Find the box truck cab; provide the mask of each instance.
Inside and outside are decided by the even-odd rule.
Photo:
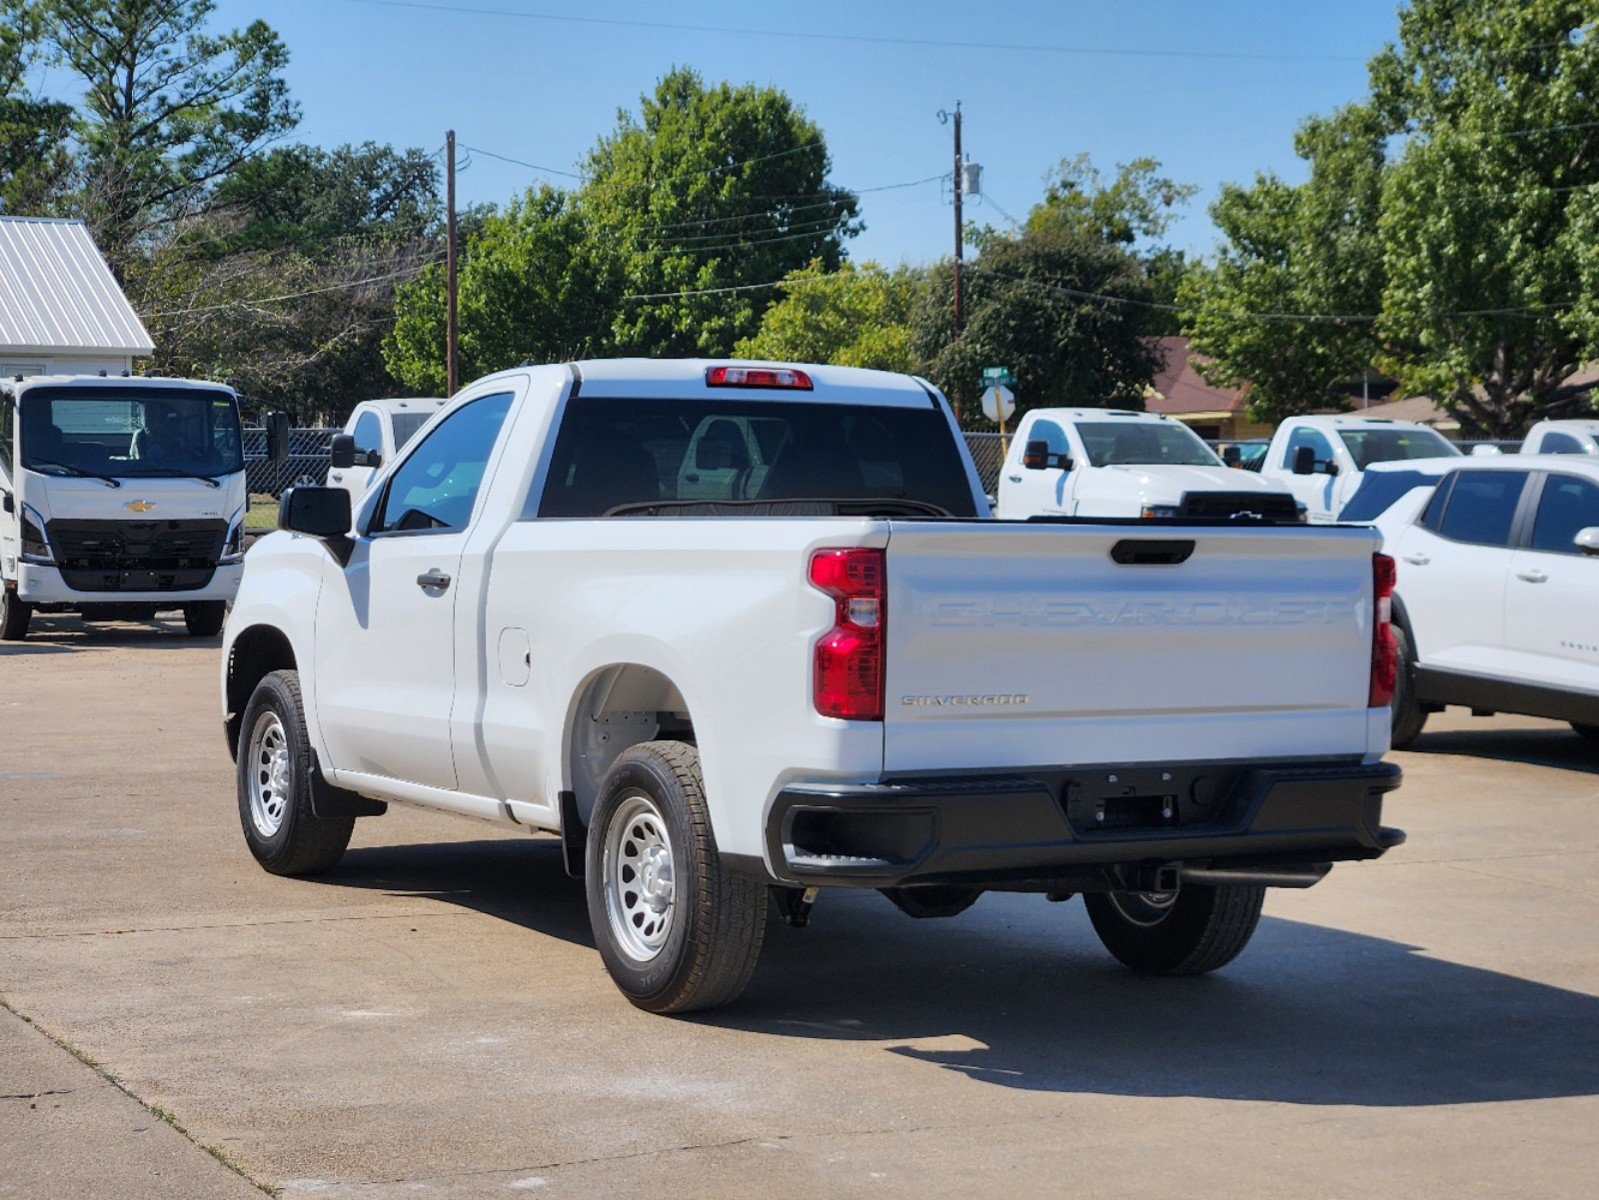
[[[237,397],[230,388],[209,382],[155,378],[38,376],[14,378],[0,387],[0,641],[25,638],[34,611],[74,611],[88,618],[148,618],[160,610],[181,609],[190,634],[209,637],[218,633],[241,576],[246,495]]]

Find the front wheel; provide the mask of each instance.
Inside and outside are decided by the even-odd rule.
[[[354,816],[321,819],[312,811],[311,792],[314,782],[311,751],[296,670],[280,670],[263,677],[248,702],[242,720],[237,762],[238,806],[245,839],[254,858],[270,873],[289,876],[306,875],[332,868],[342,857],[353,831]]]
[[[697,750],[686,742],[656,741],[633,746],[620,755],[603,782],[587,833],[585,879],[589,917],[598,948],[612,979],[634,1005],[654,1013],[680,1013],[713,1008],[730,1002],[742,992],[754,970],[764,936],[768,892],[764,882],[729,871],[718,853],[705,800]]]
[[[0,641],[21,641],[26,637],[32,614],[32,605],[19,599],[14,589],[0,585]]]
[[[1186,884],[1171,892],[1132,892],[1086,893],[1084,899],[1093,927],[1107,949],[1126,966],[1140,973],[1160,975],[1196,975],[1216,970],[1232,961],[1244,949],[1257,927],[1266,889],[1258,886],[1215,886]]]
[[[202,601],[183,606],[183,613],[186,629],[191,636],[200,637],[213,637],[221,632],[226,617],[226,603],[222,601]]]

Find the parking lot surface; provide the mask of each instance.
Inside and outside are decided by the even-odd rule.
[[[1384,816],[1411,840],[1378,863],[1342,866],[1311,891],[1270,893],[1260,934],[1232,968],[1203,979],[1145,980],[1125,972],[1098,945],[1080,903],[991,894],[954,920],[911,922],[874,893],[824,894],[807,931],[773,925],[755,982],[735,1008],[687,1021],[641,1014],[616,993],[592,948],[580,887],[563,876],[557,843],[407,809],[361,823],[342,866],[318,881],[271,878],[245,852],[216,704],[217,645],[182,637],[180,624],[86,626],[71,618],[39,618],[28,642],[0,646],[0,997],[0,1196],[259,1196],[251,1186],[330,1198],[544,1196],[1564,1196],[1591,1194],[1599,1138],[1599,928],[1588,885],[1599,865],[1599,747],[1550,722],[1447,714],[1398,760],[1408,775]]]

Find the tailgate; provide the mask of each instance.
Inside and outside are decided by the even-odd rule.
[[[1369,529],[1240,528],[892,522],[888,549],[885,771],[1365,755],[1369,746],[1368,695],[1372,630],[1372,556],[1380,541]],[[1183,561],[1120,563],[1116,559],[1179,558]],[[1132,543],[1176,543],[1170,551]]]

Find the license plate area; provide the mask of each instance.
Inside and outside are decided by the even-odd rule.
[[[1069,822],[1077,836],[1091,837],[1097,834],[1124,834],[1131,831],[1202,828],[1227,822],[1238,774],[1236,769],[1203,769],[1136,768],[1073,774],[1064,780],[1060,798]]]

